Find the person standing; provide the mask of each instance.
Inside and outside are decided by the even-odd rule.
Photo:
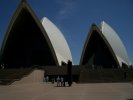
[[[60,86],[60,77],[58,75],[57,80],[57,87]]]
[[[50,77],[46,76],[46,83],[49,82],[49,78]]]
[[[61,79],[61,86],[64,86],[64,80],[62,76]]]

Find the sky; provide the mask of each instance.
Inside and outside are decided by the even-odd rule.
[[[118,34],[126,48],[129,58],[129,59],[133,65],[133,52],[132,54],[133,48],[133,44],[132,46],[133,40],[133,0],[27,0],[28,4],[29,4],[36,15],[40,20],[44,17],[46,17],[52,21],[62,32],[70,48],[72,55],[74,64],[79,64],[81,55],[82,54],[82,50],[86,39],[92,24],[94,23],[99,26],[102,20],[108,23]],[[7,29],[11,19],[16,9],[20,3],[21,0],[0,0],[0,45],[2,42],[2,40]]]

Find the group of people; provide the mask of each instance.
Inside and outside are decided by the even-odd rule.
[[[63,77],[59,77],[59,75],[56,80],[57,82],[57,87],[60,86],[65,86],[65,81]]]
[[[56,82],[57,82],[57,87],[61,86],[64,87],[65,85],[65,79],[63,77],[59,77],[59,75],[56,79],[56,81],[55,78],[52,78],[51,81],[53,85],[55,81]],[[45,80],[46,83],[49,82],[49,76],[47,76],[46,75]]]

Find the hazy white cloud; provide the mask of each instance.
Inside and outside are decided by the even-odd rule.
[[[76,2],[75,2],[71,0],[57,0],[57,3],[60,7],[60,9],[57,14],[57,18],[61,20],[65,19],[69,17],[69,14],[70,16],[76,7]]]

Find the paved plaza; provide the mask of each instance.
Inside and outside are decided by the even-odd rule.
[[[35,83],[30,83],[13,85],[5,86],[0,86],[0,100],[132,100],[133,98],[133,84],[129,83],[97,83],[81,84],[77,84],[75,83],[71,86],[73,87],[56,87],[56,82],[55,84],[39,82],[37,84],[37,82]]]

